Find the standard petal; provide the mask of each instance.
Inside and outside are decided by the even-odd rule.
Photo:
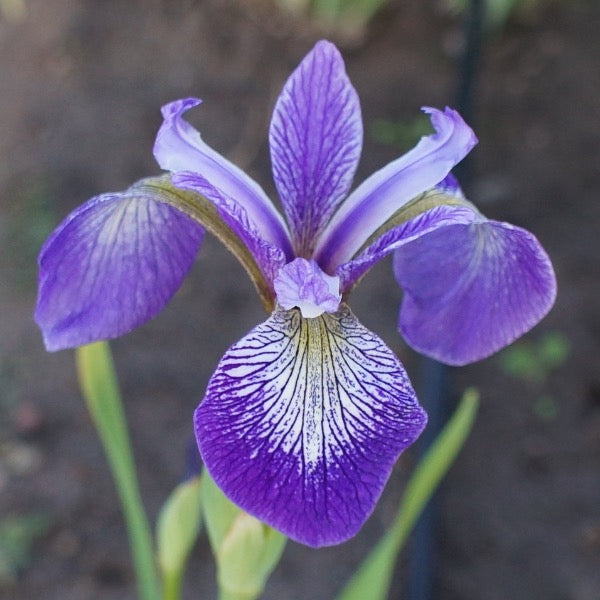
[[[310,319],[303,319],[298,310],[278,311],[228,350],[209,383],[206,396],[195,413],[195,428],[200,451],[212,477],[230,499],[242,508],[295,540],[315,547],[339,543],[354,535],[372,511],[399,454],[418,437],[426,423],[426,414],[419,405],[402,365],[380,339],[361,325],[343,304],[339,312]]]
[[[39,258],[39,288],[35,319],[42,330],[47,349],[53,351],[119,336],[133,329],[158,314],[179,287],[193,262],[203,236],[203,229],[183,213],[170,206],[140,194],[133,189],[127,192],[101,195],[91,199],[68,216],[43,246]]]
[[[276,104],[270,128],[270,145],[274,179],[291,229],[297,255],[310,256],[316,235],[324,226],[340,201],[349,191],[360,156],[363,132],[360,107],[358,97],[346,74],[343,59],[333,44],[321,40],[304,59],[287,81]]]
[[[243,242],[252,254],[267,281],[272,288],[274,280],[281,267],[285,264],[287,259],[283,250],[279,247],[261,237],[255,225],[249,218],[246,210],[232,199],[227,197],[200,175],[190,172],[181,172],[173,175],[171,179],[174,185],[180,188],[194,191],[206,197],[215,205],[222,219]]]
[[[481,217],[471,224],[458,224],[440,228],[397,249],[394,259],[394,269],[397,280],[404,289],[404,297],[399,319],[399,327],[407,342],[418,351],[450,365],[463,365],[486,357],[512,342],[539,322],[553,305],[556,293],[556,281],[550,260],[536,238],[526,230]]]
[[[161,108],[164,121],[158,132],[154,147],[155,158],[161,167],[172,172],[191,171],[199,174],[213,186],[232,199],[245,209],[249,217],[257,228],[262,238],[280,247],[287,253],[291,253],[291,246],[287,229],[282,218],[271,201],[259,185],[239,168],[208,146],[202,139],[199,132],[181,116],[188,110],[200,104],[200,99],[188,98],[169,103]]]
[[[372,266],[391,252],[408,243],[441,227],[457,224],[469,224],[476,218],[476,213],[470,208],[463,206],[450,206],[442,205],[429,210],[406,222],[388,231],[371,244],[354,259],[337,268],[336,273],[340,278],[341,282],[340,287],[342,293],[347,293]]]
[[[324,270],[331,273],[339,265],[351,259],[368,238],[388,219],[406,203],[443,180],[454,166],[461,161],[477,142],[473,132],[456,111],[448,108],[443,111],[425,107],[424,112],[429,114],[436,133],[422,138],[412,150],[375,173],[359,186],[348,198],[332,218],[319,240],[314,257]]]

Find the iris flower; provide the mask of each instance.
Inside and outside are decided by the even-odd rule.
[[[120,336],[154,317],[175,293],[194,261],[206,229],[220,238],[243,264],[270,316],[226,351],[210,381],[194,420],[198,445],[208,471],[227,496],[241,508],[298,541],[313,546],[336,544],[354,535],[372,511],[400,453],[420,436],[427,419],[400,361],[382,340],[358,321],[346,303],[351,290],[373,264],[392,252],[394,276],[404,291],[398,327],[408,344],[422,353],[451,365],[463,365],[489,356],[534,326],[549,310],[555,298],[555,280],[550,260],[534,236],[523,229],[485,218],[463,195],[450,170],[476,145],[476,137],[455,110],[424,108],[435,130],[409,152],[380,169],[350,193],[362,146],[362,123],[358,97],[345,72],[343,60],[333,44],[321,40],[289,77],[275,105],[269,135],[273,175],[283,210],[283,216],[257,182],[211,148],[182,116],[201,101],[192,97],[163,106],[163,120],[153,152],[165,175],[142,180],[123,192],[98,195],[71,213],[44,244],[39,257],[39,294],[36,317],[49,351]]]

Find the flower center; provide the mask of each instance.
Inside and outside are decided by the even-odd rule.
[[[333,313],[337,311],[341,300],[340,288],[340,279],[336,276],[331,276],[322,271],[316,261],[297,258],[281,268],[274,281],[274,286],[278,303],[283,308],[287,310],[296,307],[300,309],[303,317],[308,318],[318,317],[325,312]]]

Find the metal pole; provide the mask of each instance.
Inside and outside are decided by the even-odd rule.
[[[407,600],[433,600],[438,597],[435,591],[438,557],[439,552],[437,535],[439,516],[439,493],[436,493],[425,508],[415,528],[411,545],[406,596]],[[475,103],[474,89],[481,53],[485,0],[470,0],[468,11],[465,17],[465,46],[458,68],[458,82],[455,106],[468,123],[472,123]],[[429,416],[429,423],[419,442],[418,453],[422,456],[442,429],[447,419],[451,406],[448,382],[450,374],[448,367],[428,358],[422,358],[419,385],[419,397]],[[470,176],[468,158],[456,167],[455,172],[463,186],[467,184]]]

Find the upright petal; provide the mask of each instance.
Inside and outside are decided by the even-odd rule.
[[[202,139],[198,131],[181,116],[188,110],[200,104],[200,99],[190,98],[168,103],[161,109],[164,121],[157,135],[154,148],[155,158],[161,167],[172,172],[191,171],[199,174],[213,186],[242,206],[258,230],[262,238],[280,247],[287,253],[292,254],[288,232],[283,220],[271,201],[259,185],[239,168],[208,146]]]
[[[529,232],[514,226],[480,217],[471,224],[456,224],[440,228],[396,250],[394,265],[396,278],[405,291],[399,319],[399,326],[408,343],[420,352],[451,365],[463,365],[486,357],[507,345],[534,326],[550,310],[556,296],[556,281],[550,260],[536,238]]]
[[[399,454],[418,437],[426,422],[426,415],[417,402],[402,365],[381,340],[357,321],[345,304],[339,312],[310,319],[303,319],[298,310],[278,311],[228,350],[210,381],[206,396],[194,415],[196,434],[201,454],[212,477],[230,499],[248,512],[296,540],[314,547],[340,543],[355,534],[372,511]]]
[[[308,54],[287,81],[276,104],[270,128],[270,145],[274,179],[290,225],[297,255],[307,257],[311,255],[316,235],[324,226],[338,204],[348,193],[358,162],[362,146],[362,122],[358,97],[346,74],[343,59],[333,44],[321,40]]]
[[[339,265],[351,259],[368,238],[388,219],[405,204],[421,193],[433,187],[445,178],[449,172],[470,151],[477,141],[473,132],[456,111],[448,108],[443,111],[431,108],[424,108],[424,112],[429,113],[435,133],[422,139],[412,150],[375,173],[364,182],[352,193],[335,214],[319,239],[314,256],[324,270],[331,272]]]
[[[69,215],[46,242],[39,255],[39,288],[35,319],[42,330],[47,350],[56,350],[78,346],[102,339],[113,338],[128,332],[158,314],[179,287],[193,262],[203,236],[203,229],[183,213],[132,188],[128,192],[101,195],[93,198]]]

